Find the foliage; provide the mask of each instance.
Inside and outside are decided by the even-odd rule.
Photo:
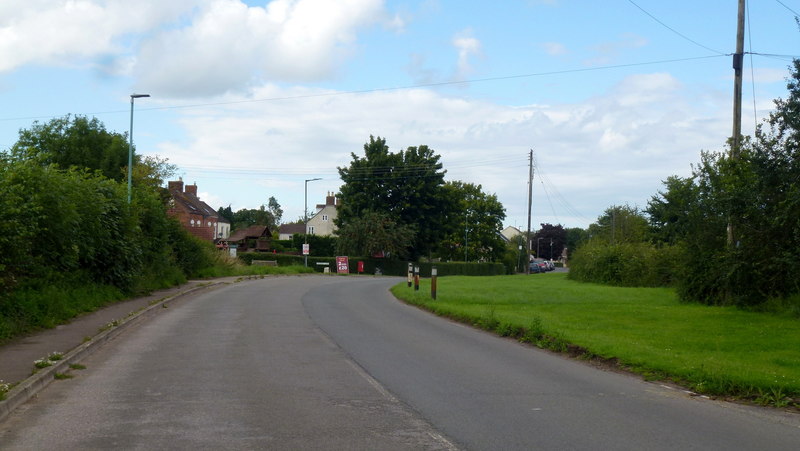
[[[612,244],[631,242],[640,242],[645,241],[649,238],[648,221],[644,214],[636,208],[628,205],[622,206],[615,205],[606,209],[604,213],[599,217],[597,221],[589,226],[588,233],[590,237],[600,239]]]
[[[601,238],[593,238],[581,246],[571,257],[569,278],[577,281],[599,283],[618,286],[645,287],[672,286],[675,282],[675,276],[679,273],[683,258],[683,249],[676,246],[664,246],[658,247],[650,243],[642,242],[630,242],[611,245]]]
[[[339,228],[336,249],[337,255],[375,255],[382,254],[392,258],[401,258],[405,257],[414,240],[416,233],[410,226],[396,223],[388,214],[363,210],[360,217],[351,219]]]
[[[572,253],[579,248],[579,246],[589,239],[589,234],[588,230],[577,227],[565,229],[565,246],[568,252],[568,259]]]
[[[800,404],[800,323],[793,317],[749,312],[729,307],[712,307],[680,302],[673,289],[663,288],[632,288],[614,287],[570,281],[562,274],[553,273],[540,276],[505,276],[480,278],[450,277],[440,279],[437,289],[437,300],[431,300],[428,281],[424,279],[418,292],[401,283],[392,288],[394,295],[439,314],[482,327],[543,347],[619,363],[621,367],[646,375],[683,384],[698,392],[721,396],[736,396],[744,399],[783,402],[788,398]]]
[[[561,224],[555,225],[542,223],[540,229],[533,236],[532,240],[533,246],[532,250],[538,257],[553,260],[559,259],[566,244],[567,233]]]
[[[495,261],[503,258],[506,246],[499,233],[502,228],[502,222],[505,217],[505,209],[494,194],[483,193],[482,186],[458,181],[445,183],[443,194],[449,207],[447,211],[446,229],[447,233],[438,247],[438,255],[449,260],[458,260]]]
[[[430,254],[446,232],[448,206],[443,195],[445,173],[440,162],[440,156],[427,146],[411,147],[397,153],[390,152],[384,138],[370,136],[370,141],[364,145],[364,156],[360,157],[353,153],[349,167],[339,167],[338,171],[343,182],[338,195],[341,202],[336,223],[340,231],[350,223],[371,212],[384,215],[396,224],[410,228],[415,232],[408,251],[413,258]]]
[[[98,171],[107,178],[120,181],[126,178],[124,169],[128,164],[129,147],[125,135],[107,131],[102,123],[96,118],[89,119],[83,116],[68,116],[56,118],[43,125],[35,121],[30,129],[20,130],[18,142],[11,148],[10,155],[16,160],[33,160],[44,166],[54,164],[62,169],[77,168]]]
[[[323,236],[310,234],[306,236],[302,234],[294,234],[291,241],[292,245],[292,250],[298,253],[302,253],[302,246],[306,241],[309,245],[310,256],[326,256],[331,257],[337,255],[337,247],[338,237],[332,236]]]
[[[691,225],[689,219],[690,213],[698,208],[695,204],[698,198],[698,188],[693,178],[683,178],[671,175],[664,183],[666,190],[660,191],[651,198],[645,211],[649,218],[654,241],[674,245],[688,235]]]
[[[0,245],[4,250],[0,255],[0,341],[41,328],[52,327],[75,316],[132,294],[173,285],[200,274],[206,268],[215,264],[211,257],[215,250],[188,234],[174,219],[167,216],[161,184],[175,169],[166,159],[146,157],[135,167],[132,202],[129,204],[121,156],[128,157],[124,136],[108,132],[98,120],[67,116],[20,132],[20,141],[8,152],[0,153]]]

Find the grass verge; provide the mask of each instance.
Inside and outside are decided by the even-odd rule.
[[[437,301],[430,299],[430,281],[423,280],[417,293],[403,283],[391,288],[395,296],[432,312],[546,348],[578,356],[611,362],[624,369],[638,373],[649,379],[669,380],[710,396],[745,400],[765,405],[800,408],[800,322],[791,316],[743,311],[732,307],[717,307],[680,303],[673,290],[665,288],[623,288],[569,281],[564,274],[546,274],[533,276],[443,277],[437,280]]]

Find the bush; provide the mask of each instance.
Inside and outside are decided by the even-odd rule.
[[[635,286],[646,287],[669,286],[674,284],[682,266],[684,252],[680,246],[666,246],[660,247],[647,243],[630,243],[610,244],[602,240],[595,239],[587,242],[574,253],[570,261],[570,271],[568,277],[574,280],[620,286]]]

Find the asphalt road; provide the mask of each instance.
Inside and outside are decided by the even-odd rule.
[[[173,304],[168,311],[122,335],[83,362],[89,367],[70,380],[58,381],[0,425],[0,449],[459,449],[500,450],[529,449],[796,449],[800,439],[798,415],[709,401],[631,376],[604,371],[444,320],[393,300],[386,289],[401,279],[316,276],[272,278],[240,283]]]

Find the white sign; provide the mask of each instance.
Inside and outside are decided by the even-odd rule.
[[[302,250],[302,254],[305,255],[309,255],[310,253],[310,248],[309,244],[303,244]]]

